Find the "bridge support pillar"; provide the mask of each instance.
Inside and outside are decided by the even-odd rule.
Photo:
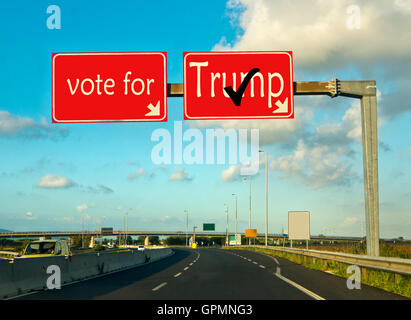
[[[145,239],[144,244],[145,246],[149,246],[150,244],[149,240],[149,236],[146,236]]]
[[[89,246],[89,248],[93,248],[94,247],[94,243],[95,237],[93,236],[91,236]]]

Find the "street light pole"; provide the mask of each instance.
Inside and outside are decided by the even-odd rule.
[[[83,214],[82,219],[82,248],[84,248],[84,220],[85,214]]]
[[[252,204],[251,199],[251,179],[250,179],[246,177],[245,176],[244,180],[248,180],[249,182],[249,229],[251,229],[251,202]],[[249,245],[251,245],[251,238],[249,238]]]
[[[193,228],[193,243],[192,244],[196,243],[195,242],[195,229],[199,227],[195,226]]]
[[[186,213],[186,248],[188,245],[188,211],[186,210],[183,211]]]
[[[236,207],[235,222],[235,233],[237,236],[238,230],[238,196],[237,194],[233,194],[231,195],[235,196],[236,202]]]
[[[225,202],[224,205],[225,207],[226,205],[226,211],[225,209],[226,215],[226,243],[228,246],[228,237],[229,221],[229,217],[228,206]]]
[[[268,244],[268,152],[264,150],[259,150],[259,152],[263,152],[265,153],[266,167],[266,183],[265,200],[266,204],[265,202],[265,246],[269,245]]]

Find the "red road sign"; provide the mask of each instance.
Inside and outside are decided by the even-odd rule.
[[[293,83],[293,75],[292,52],[286,51],[282,52],[275,51],[271,52],[234,52],[184,53],[184,120],[224,119],[257,119],[294,118]]]
[[[167,91],[166,52],[153,52],[151,53],[53,53],[52,58],[52,121],[56,123],[97,122],[136,122],[167,121]]]

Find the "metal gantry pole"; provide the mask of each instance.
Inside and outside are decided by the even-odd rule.
[[[379,256],[379,197],[378,174],[378,134],[376,85],[376,81],[341,81],[339,87],[339,94],[342,96],[361,99],[362,144],[363,154],[364,182],[364,195],[366,223],[367,255],[374,256]]]
[[[378,145],[377,122],[376,96],[363,96],[361,99],[361,112],[362,130],[363,152],[364,178],[364,187],[365,201],[366,219],[367,241],[367,254],[374,256],[379,256],[379,205],[378,182]]]

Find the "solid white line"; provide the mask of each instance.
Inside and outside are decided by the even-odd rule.
[[[327,300],[322,297],[307,289],[298,284],[293,281],[286,278],[280,274],[280,269],[278,266],[275,275],[282,280],[295,287],[306,294],[317,300]]]
[[[163,286],[167,285],[167,282],[165,282],[152,289],[152,291],[156,291],[163,287]]]
[[[176,275],[173,276],[176,277],[177,277],[181,275],[183,273],[179,272],[181,273],[177,273]]]

